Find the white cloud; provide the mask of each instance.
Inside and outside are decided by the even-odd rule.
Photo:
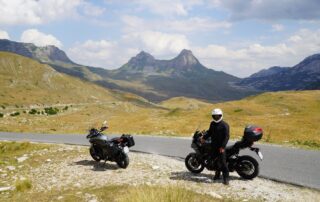
[[[181,34],[171,34],[159,32],[151,31],[141,31],[143,32],[138,32],[130,33],[126,35],[123,36],[123,39],[126,44],[130,44],[133,47],[137,47],[142,50],[144,50],[153,54],[158,55],[164,55],[168,54],[177,53],[181,51],[182,49],[189,48],[190,46],[188,40],[186,36]]]
[[[80,64],[85,64],[83,65],[102,67],[110,69],[111,68],[117,68],[121,65],[125,63],[131,57],[135,54],[137,54],[138,50],[128,48],[120,46],[118,43],[106,40],[102,40],[96,41],[92,40],[88,40],[83,43],[79,43],[74,46],[67,51],[68,55],[74,61]]]
[[[1,30],[0,31],[0,39],[10,39],[8,32]]]
[[[101,8],[83,0],[0,0],[0,24],[9,25],[25,24],[36,25],[45,23],[56,20],[63,19],[70,17],[76,17],[80,16],[79,11],[81,11],[86,16],[98,16],[102,14],[106,10],[103,8]]]
[[[280,32],[284,30],[284,26],[281,24],[276,24],[272,25],[272,31],[276,32]]]
[[[30,29],[26,30],[22,33],[20,41],[28,43],[33,43],[38,46],[42,46],[53,45],[60,48],[62,47],[62,43],[56,38],[52,35],[43,33],[39,31],[36,29]]]
[[[182,3],[184,2],[177,0],[164,0],[160,1],[148,0],[133,0],[135,1],[132,1],[142,7],[140,8],[146,11],[149,11],[156,14],[165,16],[169,15],[173,15],[184,16],[188,15],[188,9],[185,4]]]
[[[145,19],[135,16],[126,15],[122,17],[122,21],[124,24],[124,32],[134,32],[138,30],[151,30],[163,32],[166,31],[170,31],[182,33],[200,32],[209,31],[213,31],[219,29],[228,29],[233,25],[229,22],[225,21],[217,21],[210,18],[191,17],[186,19],[172,20],[149,20]]]
[[[320,30],[311,31],[313,30],[302,29],[292,36],[289,39],[277,44],[266,46],[256,43],[251,44],[240,48],[235,48],[212,44],[211,44],[206,47],[194,47],[193,49],[196,56],[198,56],[201,62],[208,67],[227,72],[237,76],[247,76],[260,70],[266,68],[273,66],[292,66],[296,64],[306,57],[313,54],[320,52]]]
[[[100,16],[105,13],[106,9],[101,7],[96,6],[92,4],[85,2],[83,4],[83,11],[86,16],[93,16],[95,17]]]

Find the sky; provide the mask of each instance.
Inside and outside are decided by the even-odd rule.
[[[22,42],[33,43],[38,46],[54,45],[65,51],[72,61],[80,64],[112,69],[118,68],[142,50],[149,53],[158,59],[171,59],[178,55],[182,49],[190,49],[199,60],[206,67],[221,71],[240,77],[246,77],[260,70],[274,66],[292,67],[306,57],[320,52],[320,0],[156,0],[33,0],[0,0],[0,38]]]

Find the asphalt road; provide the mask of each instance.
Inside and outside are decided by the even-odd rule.
[[[288,148],[275,145],[257,144],[255,146],[259,147],[264,156],[263,162],[260,160],[255,153],[247,149],[240,152],[240,154],[249,154],[257,159],[260,164],[260,177],[307,187],[314,188],[320,190],[320,152],[307,150]],[[190,146],[191,142],[191,138],[180,138],[151,136],[146,136],[134,135],[136,145],[130,149],[134,151],[144,152],[169,156],[183,158],[192,150]],[[62,143],[80,145],[90,145],[84,135],[76,135],[28,134],[0,132],[0,140],[27,141],[53,143]]]

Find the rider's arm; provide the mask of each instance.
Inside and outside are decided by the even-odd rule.
[[[212,123],[211,122],[209,129],[205,135],[203,137],[204,140],[208,139],[212,133],[213,129]]]
[[[229,125],[227,124],[225,124],[224,132],[223,137],[224,137],[222,142],[221,147],[222,148],[224,149],[226,146],[229,140]]]

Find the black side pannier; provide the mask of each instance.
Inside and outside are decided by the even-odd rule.
[[[252,125],[249,125],[245,127],[243,139],[249,141],[253,142],[257,141],[261,139],[263,135],[263,131],[261,127],[256,126]]]
[[[134,146],[135,144],[134,139],[132,135],[124,134],[120,137],[124,139],[125,139],[126,143],[127,141],[127,146],[130,147]]]

